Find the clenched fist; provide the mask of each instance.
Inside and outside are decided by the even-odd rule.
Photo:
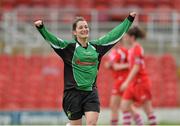
[[[137,16],[136,15],[136,12],[132,12],[129,14],[133,17]]]
[[[38,20],[34,22],[35,26],[38,27],[42,26],[43,25],[43,21],[42,20]]]

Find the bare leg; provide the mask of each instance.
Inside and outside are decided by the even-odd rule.
[[[153,109],[151,101],[146,101],[143,106],[144,108],[144,110],[148,118],[150,125],[156,125],[157,124],[156,117],[153,112]]]
[[[119,114],[120,100],[120,96],[114,95],[113,96],[112,94],[110,103],[111,113],[111,125],[117,125],[118,123]]]
[[[82,124],[82,119],[77,119],[79,120],[70,120],[70,126],[77,125],[77,126],[81,126]]]
[[[133,104],[132,106],[131,104],[131,109],[133,117],[134,120],[136,125],[138,126],[142,126],[143,124],[143,120],[141,116],[138,111],[138,108]]]
[[[130,125],[131,125],[131,106],[132,102],[133,101],[129,100],[122,99],[121,104],[121,109],[123,113],[123,125],[127,126]]]
[[[99,114],[98,112],[90,111],[86,112],[85,113],[86,121],[86,125],[91,126],[92,126],[96,125],[98,120]]]

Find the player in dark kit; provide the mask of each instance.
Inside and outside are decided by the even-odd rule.
[[[116,44],[129,29],[135,17],[136,13],[132,12],[123,22],[108,33],[100,38],[92,41],[88,41],[89,35],[89,28],[87,23],[85,19],[79,16],[74,22],[72,27],[74,39],[70,41],[63,40],[57,37],[48,31],[41,20],[34,22],[35,25],[41,34],[44,38],[51,46],[59,56],[63,59],[64,65],[64,89],[63,108],[66,114],[70,121],[70,125],[82,125],[82,116],[85,115],[87,125],[96,125],[98,118],[100,110],[100,105],[96,85],[96,79],[100,63],[102,56]]]

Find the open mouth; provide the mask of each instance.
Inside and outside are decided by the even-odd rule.
[[[88,36],[88,33],[82,33],[84,34],[80,34],[83,36]]]

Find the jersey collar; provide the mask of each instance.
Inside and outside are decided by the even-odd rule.
[[[87,48],[89,44],[89,42],[88,42],[86,47],[83,47],[79,41],[75,39],[76,43],[77,41],[78,46],[81,46],[83,48],[87,49]]]

